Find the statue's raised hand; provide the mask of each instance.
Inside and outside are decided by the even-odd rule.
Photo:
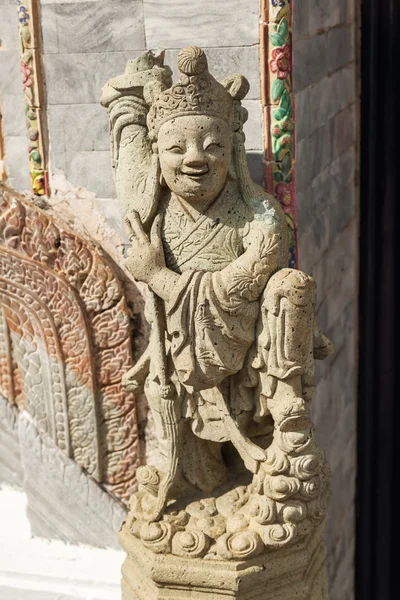
[[[164,252],[161,237],[161,233],[162,215],[155,217],[149,237],[143,229],[138,213],[133,211],[129,216],[125,218],[125,223],[128,231],[131,244],[125,264],[130,274],[137,280],[149,284],[154,276],[165,268],[165,263]]]
[[[155,53],[148,51],[136,58],[128,61],[124,74],[111,79],[107,82],[102,91],[101,104],[107,108],[111,103],[119,98],[129,96],[144,100],[146,89],[154,89],[158,92],[168,87],[172,84],[172,73],[171,69],[163,64],[164,52]]]

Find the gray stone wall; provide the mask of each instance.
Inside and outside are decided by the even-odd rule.
[[[24,102],[20,72],[20,60],[18,34],[18,19],[15,0],[0,0],[0,111],[2,119],[5,153],[5,163],[9,184],[19,191],[30,190],[28,143],[26,132],[24,108]]]
[[[326,451],[333,473],[331,506],[326,532],[328,548],[332,600],[350,600],[353,596],[355,523],[356,425],[357,260],[358,216],[357,158],[356,25],[355,0],[297,0],[294,5],[294,82],[296,95],[297,151],[296,179],[299,238],[299,267],[315,276],[318,288],[318,324],[335,344],[336,354],[317,369],[318,383],[315,396],[314,412],[318,441]]]

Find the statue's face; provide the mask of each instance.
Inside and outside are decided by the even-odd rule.
[[[204,208],[218,196],[225,184],[231,156],[231,133],[229,125],[219,118],[200,115],[188,117],[184,116],[176,118],[164,124],[160,129],[158,137],[158,147],[161,170],[166,183],[170,190],[191,204],[200,208]]]

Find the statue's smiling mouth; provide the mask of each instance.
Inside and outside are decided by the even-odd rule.
[[[192,169],[183,171],[183,169],[181,172],[183,175],[194,179],[200,179],[209,172],[209,167],[205,167],[200,170],[196,170]]]

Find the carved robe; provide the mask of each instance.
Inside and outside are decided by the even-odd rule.
[[[212,489],[222,478],[220,452],[211,442],[225,442],[230,438],[221,426],[221,406],[216,400],[223,398],[229,411],[235,418],[242,414],[251,415],[254,410],[254,389],[256,382],[250,382],[246,368],[242,370],[246,357],[256,337],[256,325],[260,310],[259,298],[270,275],[287,264],[287,239],[282,239],[281,213],[264,192],[256,201],[257,213],[243,202],[236,181],[229,179],[223,191],[205,213],[193,216],[181,200],[171,195],[164,200],[160,209],[163,214],[162,236],[167,267],[181,275],[173,295],[165,306],[169,376],[177,391],[180,414],[190,426],[192,434],[182,432],[190,441],[186,442],[207,468],[207,478],[198,463],[190,468],[191,475],[185,472],[191,482],[204,489]],[[158,413],[159,401],[156,384],[157,376],[150,356],[150,373],[146,386],[146,394],[152,405],[153,412]],[[251,260],[244,255],[256,238],[259,242]],[[156,417],[159,427],[158,436],[163,439],[162,420]],[[214,459],[216,463],[211,474],[209,468]],[[268,261],[261,267],[261,260],[266,257]],[[199,438],[208,442],[201,444]],[[193,432],[198,441],[193,440]]]

